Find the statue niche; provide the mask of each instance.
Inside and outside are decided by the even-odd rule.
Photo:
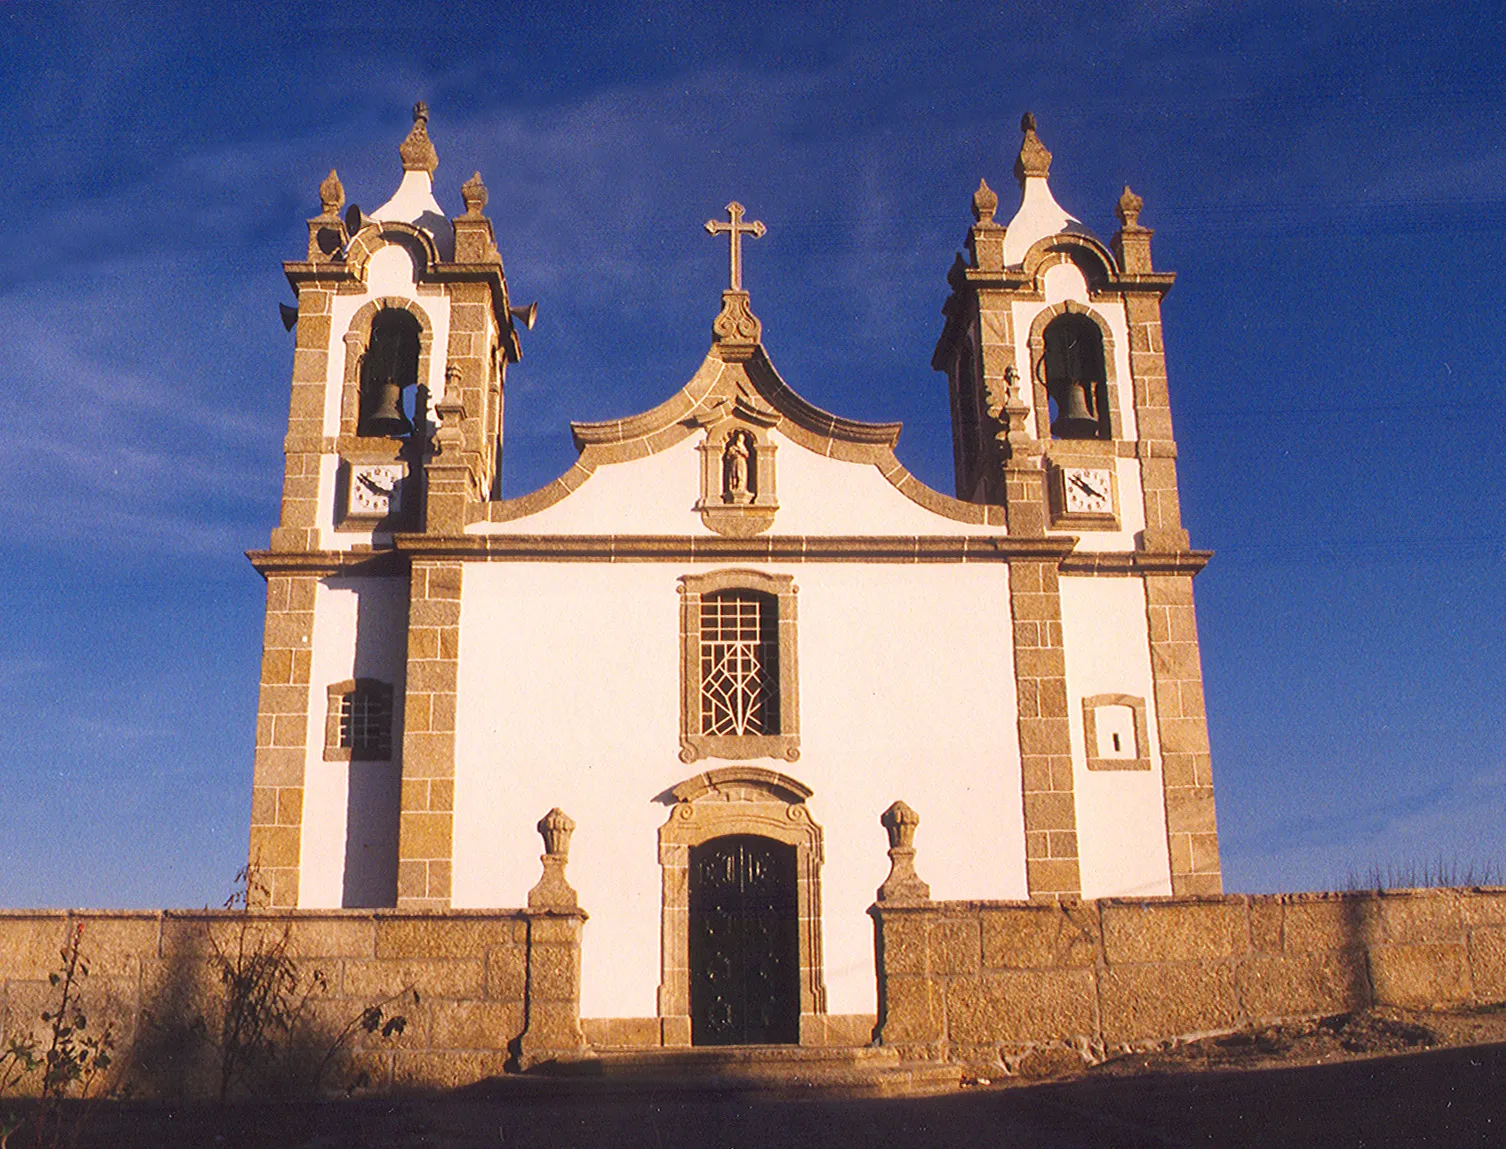
[[[734,537],[749,537],[769,530],[779,506],[775,494],[775,448],[765,425],[739,420],[727,420],[709,430],[699,449],[701,456],[701,495],[696,508],[706,526],[717,533]]]
[[[404,391],[417,383],[420,342],[420,327],[417,319],[404,309],[384,308],[373,318],[370,341],[361,363],[358,435],[368,437],[399,437],[412,432],[413,424],[405,410]]]

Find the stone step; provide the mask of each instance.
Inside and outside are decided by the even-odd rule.
[[[602,1075],[630,1074],[660,1070],[736,1076],[784,1075],[793,1072],[827,1072],[859,1067],[878,1068],[899,1065],[899,1051],[888,1047],[812,1047],[789,1045],[745,1045],[739,1046],[691,1047],[601,1051],[595,1061]]]
[[[597,1088],[614,1092],[661,1091],[761,1093],[788,1096],[910,1096],[954,1091],[960,1086],[961,1072],[957,1067],[933,1062],[902,1062],[897,1051],[887,1047],[808,1047],[782,1045],[606,1050],[566,1062],[546,1063],[535,1068],[529,1076],[547,1076],[570,1088]]]

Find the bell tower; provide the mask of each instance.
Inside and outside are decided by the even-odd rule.
[[[1052,157],[1027,113],[1014,169],[1020,204],[1007,224],[995,221],[1000,197],[982,180],[972,199],[973,224],[947,278],[951,289],[932,365],[947,375],[952,413],[956,491],[963,501],[1003,505],[1010,536],[1077,537],[1073,552],[1059,563],[1017,561],[1011,565],[1011,593],[1017,621],[1015,659],[1020,697],[1029,883],[1032,897],[1075,893],[1089,885],[1078,849],[1084,785],[1100,785],[1093,771],[1120,768],[1114,756],[1129,734],[1089,747],[1113,719],[1133,727],[1140,687],[1102,690],[1074,685],[1073,676],[1097,682],[1104,652],[1063,647],[1062,631],[1072,631],[1071,599],[1107,612],[1112,579],[1141,579],[1144,589],[1144,631],[1153,688],[1146,735],[1157,751],[1145,761],[1162,772],[1171,893],[1213,893],[1221,888],[1211,772],[1191,580],[1211,556],[1192,549],[1181,519],[1160,309],[1175,276],[1152,267],[1149,229],[1139,223],[1143,200],[1126,187],[1115,208],[1120,227],[1106,246],[1057,203],[1047,185]]]
[[[450,219],[433,196],[438,156],[428,132],[429,109],[420,102],[399,152],[403,178],[393,196],[369,214],[350,203],[335,170],[319,186],[320,214],[309,220],[306,256],[284,265],[298,303],[283,314],[296,335],[280,520],[266,549],[249,555],[268,585],[251,834],[251,857],[271,905],[393,905],[402,867],[409,901],[439,905],[448,899],[448,872],[426,862],[448,849],[449,817],[443,786],[409,785],[416,757],[444,758],[432,745],[431,698],[444,690],[446,669],[428,665],[430,630],[413,642],[411,600],[431,598],[430,563],[409,562],[396,542],[405,532],[460,534],[473,511],[493,495],[498,479],[506,366],[520,357],[517,324],[531,325],[533,308],[513,310],[479,172],[463,184],[463,212]],[[307,825],[317,817],[342,820],[349,837],[361,857],[315,857]],[[412,713],[416,694],[425,713]]]

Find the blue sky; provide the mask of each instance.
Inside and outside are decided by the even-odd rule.
[[[373,208],[394,190],[412,101],[429,101],[440,201],[457,213],[461,181],[481,170],[515,300],[540,300],[540,318],[509,378],[504,485],[521,494],[569,466],[568,420],[628,415],[670,395],[702,359],[725,273],[724,246],[700,230],[734,196],[770,229],[747,249],[745,275],[774,362],[797,391],[844,416],[904,422],[900,458],[933,487],[952,488],[945,381],[929,369],[949,267],[980,175],[1012,211],[1019,114],[1037,113],[1058,201],[1104,237],[1125,182],[1143,196],[1157,264],[1180,275],[1164,312],[1186,525],[1217,557],[1196,583],[1227,886],[1237,891],[1328,887],[1372,866],[1506,861],[1504,420],[1506,389],[1502,260],[1506,252],[1506,18],[1496,5],[1227,3],[811,5],[216,5],[213,14],[145,5],[0,3],[0,108],[5,126],[0,249],[0,700],[0,905],[217,904],[245,854],[263,587],[241,552],[264,545],[276,518],[291,350],[275,305],[292,299],[280,261],[300,256],[321,177],[337,166],[351,200]]]

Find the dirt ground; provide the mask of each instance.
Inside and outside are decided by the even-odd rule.
[[[1506,1006],[1495,1005],[1478,1009],[1442,1012],[1386,1008],[1271,1026],[1192,1041],[1166,1042],[1154,1049],[1112,1058],[1086,1072],[1103,1076],[1224,1069],[1246,1069],[1319,1065],[1378,1055],[1409,1053],[1427,1049],[1506,1043]]]
[[[975,1080],[955,1095],[904,1099],[845,1099],[819,1095],[793,1100],[726,1092],[613,1089],[509,1078],[434,1097],[323,1102],[239,1102],[223,1106],[109,1101],[90,1107],[76,1132],[66,1128],[63,1144],[102,1149],[399,1149],[507,1146],[570,1149],[587,1146],[740,1149],[817,1145],[833,1147],[988,1146],[992,1149],[1172,1146],[1506,1146],[1506,1009],[1471,1012],[1424,1013],[1384,1010],[1277,1026],[1196,1041],[1170,1042],[1047,1081],[1021,1074],[998,1081]],[[29,1149],[30,1141],[19,1134],[6,1149]]]

